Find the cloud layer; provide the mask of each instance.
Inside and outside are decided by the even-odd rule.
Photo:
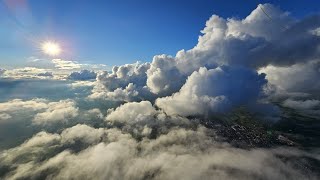
[[[307,158],[319,158],[319,154],[312,154],[294,149],[285,149],[281,148],[268,150],[264,149],[246,150],[238,149],[213,141],[212,137],[208,136],[209,130],[202,127],[194,130],[180,128],[176,129],[172,129],[169,133],[163,134],[155,139],[144,138],[139,142],[129,134],[123,132],[116,129],[107,129],[101,128],[97,129],[84,125],[76,125],[76,126],[66,129],[60,134],[53,134],[42,132],[35,135],[29,140],[14,149],[11,149],[0,156],[2,163],[1,168],[8,168],[12,169],[11,173],[5,175],[6,179],[32,178],[69,179],[71,178],[84,179],[172,179],[314,179],[317,177],[308,171],[302,171],[297,169],[296,162],[302,162]],[[84,150],[79,152],[74,152],[80,147],[89,147]],[[18,157],[27,157],[22,159]],[[43,156],[46,160],[42,160]]]

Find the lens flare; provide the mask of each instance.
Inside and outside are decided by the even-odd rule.
[[[48,42],[44,42],[42,45],[42,51],[47,54],[51,56],[55,56],[60,54],[61,53],[61,49],[58,43],[53,42],[49,41]]]

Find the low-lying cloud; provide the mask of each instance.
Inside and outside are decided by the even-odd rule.
[[[299,170],[295,164],[296,160],[303,162],[304,158],[314,158],[319,159],[319,154],[313,154],[290,148],[262,149],[246,150],[234,148],[228,145],[215,142],[213,137],[208,136],[209,130],[200,126],[194,130],[180,128],[172,129],[169,133],[163,134],[154,139],[144,138],[138,141],[130,135],[114,128],[108,129],[100,128],[96,129],[85,125],[76,125],[76,126],[66,129],[60,134],[54,134],[43,132],[37,134],[29,140],[17,147],[4,152],[0,157],[2,164],[1,168],[8,168],[12,171],[4,177],[7,179],[32,178],[68,179],[72,178],[83,179],[184,179],[316,179],[315,175],[307,171]],[[79,152],[76,152],[79,147],[89,147]],[[18,157],[26,157],[23,159]],[[42,160],[43,156],[46,160]],[[282,159],[289,159],[285,161]]]

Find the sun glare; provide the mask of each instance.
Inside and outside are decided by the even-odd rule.
[[[59,45],[60,44],[56,44],[58,43],[48,41],[48,42],[43,43],[42,47],[42,51],[47,54],[51,56],[55,56],[60,54],[61,53],[61,49]]]

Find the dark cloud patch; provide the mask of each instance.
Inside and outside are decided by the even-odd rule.
[[[38,76],[51,77],[53,77],[53,73],[51,72],[46,72],[44,73],[39,73]]]
[[[72,72],[68,77],[68,79],[73,80],[90,80],[95,79],[97,75],[94,71],[86,70],[82,70],[79,72]]]
[[[6,69],[4,69],[0,68],[0,76],[1,76],[5,73]]]

